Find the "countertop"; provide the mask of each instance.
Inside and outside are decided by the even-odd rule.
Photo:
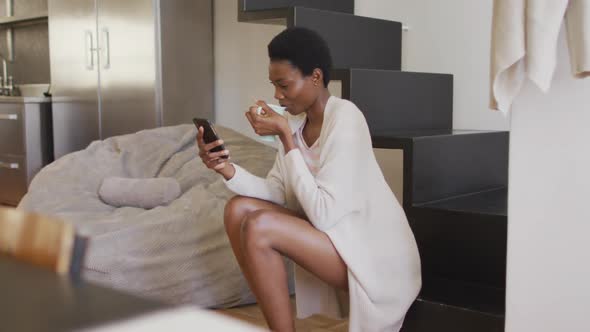
[[[0,103],[48,103],[52,101],[51,97],[45,97],[17,96],[0,96]]]

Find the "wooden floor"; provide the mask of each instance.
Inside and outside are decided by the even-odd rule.
[[[344,332],[348,331],[348,320],[338,320],[319,315],[314,315],[304,319],[297,319],[295,323],[297,332]],[[258,305],[250,305],[228,309],[215,310],[218,312],[232,317],[261,327],[268,328],[262,313]],[[294,300],[292,300],[292,306],[294,309]]]

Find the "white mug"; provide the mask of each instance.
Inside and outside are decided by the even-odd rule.
[[[282,116],[284,116],[285,110],[286,108],[279,105],[269,104],[267,104],[271,109],[277,113]],[[259,136],[260,139],[269,142],[273,142],[277,139],[275,135],[268,135],[266,136]],[[261,113],[263,109],[259,106],[256,112],[257,114],[261,114]]]

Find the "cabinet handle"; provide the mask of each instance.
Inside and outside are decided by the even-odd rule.
[[[0,114],[0,120],[18,120],[18,115],[16,114]]]
[[[17,163],[11,163],[1,162],[0,160],[0,168],[15,169],[19,169],[19,164]]]
[[[94,53],[96,50],[96,48],[94,48],[92,31],[86,29],[85,34],[85,49],[86,65],[86,69],[89,70],[93,70],[94,68]]]
[[[103,38],[102,45],[100,45],[100,48],[103,52],[103,56],[100,60],[100,61],[104,61],[103,68],[104,69],[109,69],[110,67],[110,37],[108,28],[103,28],[102,30],[102,34]]]

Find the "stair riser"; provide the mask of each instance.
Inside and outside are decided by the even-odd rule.
[[[433,129],[451,129],[453,117],[453,76],[446,74],[437,74],[376,70],[349,69],[351,70],[335,70],[334,77],[342,81],[342,93],[343,97],[352,101],[363,111],[372,132],[386,132],[390,130]]]
[[[331,51],[334,68],[353,68],[401,70],[401,23],[364,17],[296,7],[294,11],[295,15],[288,18],[288,26],[306,27],[317,31],[327,42]]]
[[[251,11],[273,9],[297,6],[345,13],[354,14],[354,0],[277,0],[238,0],[239,7],[239,11]]]
[[[487,190],[506,186],[508,175],[508,144],[509,136],[507,132],[488,133],[450,136],[426,138],[415,140],[412,146],[411,159],[411,198],[412,204],[418,204],[464,194]]]
[[[409,222],[417,241],[421,259],[423,276],[475,283],[500,288],[505,288],[507,223],[505,216],[478,215],[469,213],[413,208],[408,213]]]

